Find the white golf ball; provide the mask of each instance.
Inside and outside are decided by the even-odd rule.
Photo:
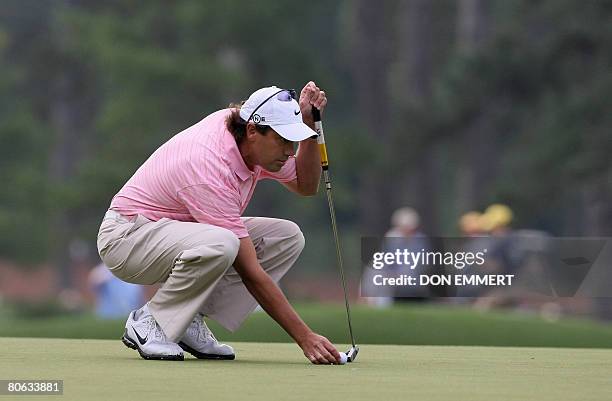
[[[342,352],[339,352],[340,356],[340,364],[346,364],[348,359],[346,353]]]

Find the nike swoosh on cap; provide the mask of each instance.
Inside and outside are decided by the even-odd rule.
[[[300,114],[301,111],[294,111],[294,115],[296,115],[296,116]]]

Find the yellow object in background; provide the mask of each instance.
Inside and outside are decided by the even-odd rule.
[[[483,229],[487,231],[491,231],[497,229],[504,228],[509,226],[513,219],[513,213],[511,209],[507,206],[502,204],[493,204],[488,207],[485,212],[482,216],[482,223]]]

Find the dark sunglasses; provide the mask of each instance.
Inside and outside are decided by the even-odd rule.
[[[277,100],[284,102],[288,102],[292,100],[297,100],[297,92],[293,89],[281,89],[273,94],[267,98],[256,107],[246,121],[247,124],[253,117],[259,108],[260,108],[273,97],[276,96]]]

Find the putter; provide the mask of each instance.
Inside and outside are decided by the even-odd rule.
[[[346,352],[347,356],[347,362],[352,362],[356,360],[359,349],[356,345],[352,328],[349,302],[348,299],[342,256],[338,232],[337,228],[336,219],[331,190],[331,183],[329,171],[329,165],[321,118],[320,111],[313,106],[312,111],[314,119],[315,129],[318,134],[317,139],[321,157],[321,162],[325,185],[331,220],[333,234],[335,243],[337,260],[342,284],[346,309],[348,325],[351,342],[352,347]]]

